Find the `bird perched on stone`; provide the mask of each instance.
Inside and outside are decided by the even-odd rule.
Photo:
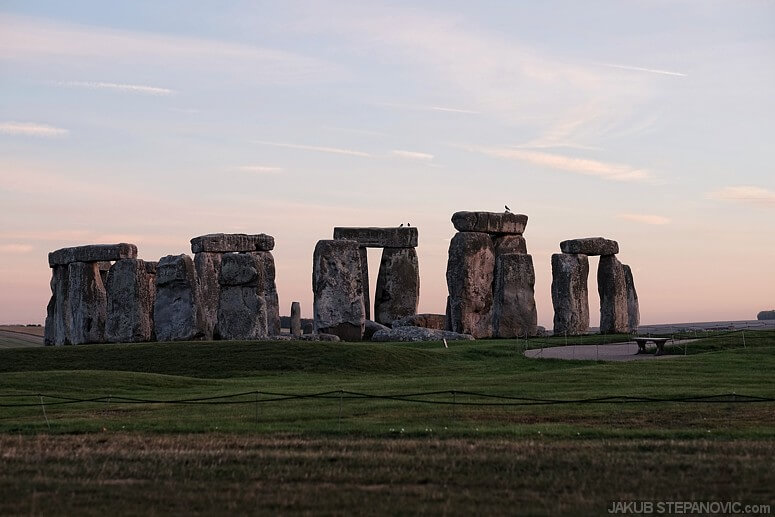
[[[411,224],[409,223],[407,223],[407,227],[411,227]]]
[[[510,208],[506,205],[504,205],[504,206],[506,213],[510,213]]]
[[[402,222],[399,226],[399,227],[403,227],[404,225]]]

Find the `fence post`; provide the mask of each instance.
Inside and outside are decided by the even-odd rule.
[[[50,423],[47,417],[44,401],[43,400],[43,396],[39,393],[41,408],[42,406],[43,415],[44,417],[49,430],[51,429]]]
[[[342,409],[343,395],[343,390],[340,389],[339,405],[338,422],[338,431],[341,432]]]
[[[259,411],[258,396],[259,392],[256,390],[254,394],[255,394],[255,424],[257,425],[259,421]]]
[[[745,332],[746,331],[742,330],[742,339],[744,348],[746,348],[745,336]]]

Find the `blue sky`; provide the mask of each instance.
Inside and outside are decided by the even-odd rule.
[[[420,228],[421,311],[444,311],[446,250],[453,230],[448,218],[457,210],[500,210],[504,204],[531,217],[525,234],[536,265],[539,322],[551,327],[550,256],[566,238],[599,235],[619,240],[622,261],[633,266],[645,323],[714,319],[746,319],[775,304],[774,174],[775,4],[763,1],[501,2],[5,2],[0,3],[0,245],[0,322],[42,321],[49,292],[45,252],[67,245],[124,240],[137,243],[144,259],[188,251],[191,236],[220,231],[272,233],[277,239],[278,285],[283,308],[298,299],[306,315],[311,308],[311,253],[317,239],[330,238],[333,226],[414,224]],[[594,273],[590,278],[592,314],[596,308]],[[371,268],[376,273],[379,252],[370,253]]]

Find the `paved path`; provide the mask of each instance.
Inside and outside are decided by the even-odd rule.
[[[635,342],[627,342],[599,345],[577,345],[550,347],[527,350],[525,356],[531,358],[547,358],[573,360],[629,361],[636,360],[659,360],[684,357],[680,355],[668,355],[656,356],[652,354],[636,354],[638,347]],[[685,344],[694,340],[678,340],[667,342],[666,347]],[[654,346],[649,345],[649,349]]]

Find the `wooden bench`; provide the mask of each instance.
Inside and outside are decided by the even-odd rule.
[[[635,354],[641,354],[646,352],[646,345],[648,342],[652,342],[656,345],[657,349],[655,355],[659,356],[664,354],[664,344],[671,338],[647,337],[636,337],[632,339],[638,344],[638,350]]]

